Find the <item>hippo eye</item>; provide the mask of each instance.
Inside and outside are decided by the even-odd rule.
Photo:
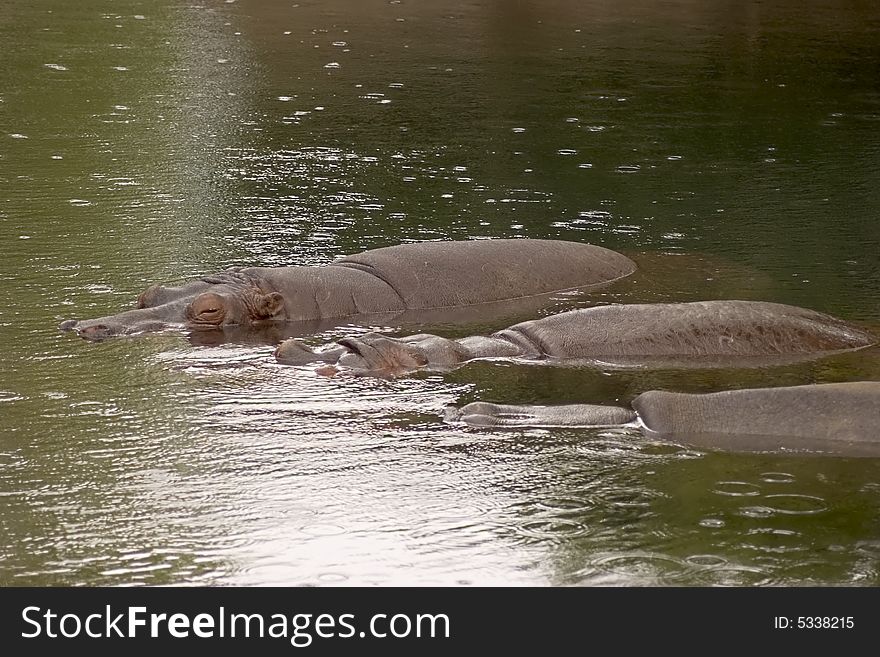
[[[219,295],[212,293],[204,293],[195,299],[186,310],[187,319],[196,323],[219,324],[223,320],[226,313],[224,301]]]
[[[222,309],[217,306],[207,306],[196,309],[196,317],[201,320],[210,321],[218,319],[222,314]]]

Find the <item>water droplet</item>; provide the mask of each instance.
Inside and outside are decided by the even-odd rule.
[[[326,69],[336,69],[340,68],[340,64],[337,62],[330,62],[324,65],[325,70]]]
[[[44,64],[44,67],[51,69],[60,71],[64,71],[68,70],[67,67],[63,66],[64,65],[49,63],[51,64]]]

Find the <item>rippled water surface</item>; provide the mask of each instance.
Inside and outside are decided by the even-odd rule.
[[[0,583],[7,585],[267,584],[880,585],[880,460],[705,452],[650,441],[628,430],[477,431],[443,424],[443,407],[478,400],[518,403],[625,403],[644,389],[700,390],[880,378],[878,349],[802,364],[751,370],[613,372],[490,363],[392,381],[334,378],[273,362],[273,336],[241,336],[214,342],[174,333],[90,344],[56,330],[61,319],[104,315],[128,307],[148,283],[177,281],[233,265],[323,264],[358,250],[429,238],[549,237],[596,243],[631,254],[642,267],[634,277],[584,299],[561,294],[543,313],[595,302],[747,298],[798,304],[880,328],[880,13],[872,3],[726,2],[431,1],[42,1],[7,0],[0,8],[0,354]],[[452,336],[495,329],[530,315],[514,308],[465,326],[442,322],[430,329]],[[324,327],[310,340],[324,342],[368,327]]]

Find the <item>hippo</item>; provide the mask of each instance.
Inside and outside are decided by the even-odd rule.
[[[138,297],[136,309],[92,320],[66,320],[58,327],[89,340],[160,330],[171,327],[199,330],[259,324],[348,317],[369,314],[470,306],[604,284],[631,274],[637,267],[628,257],[600,246],[557,240],[511,239],[411,243],[371,250],[342,258],[326,266],[308,266],[235,268],[175,287],[151,286]]]
[[[857,456],[880,456],[880,381],[858,381],[769,388],[738,389],[704,394],[689,394],[656,390],[645,391],[632,399],[631,408],[580,404],[557,406],[518,406],[476,402],[457,408],[451,407],[446,411],[445,421],[481,427],[629,427],[639,429],[648,437],[701,448],[741,451],[770,451]]]
[[[489,336],[473,336],[454,340],[424,333],[398,339],[375,333],[343,339],[334,345],[315,351],[293,338],[279,344],[274,355],[279,362],[293,365],[322,362],[331,364],[320,372],[395,377],[421,369],[449,369],[471,360],[507,358],[554,363],[578,361],[609,368],[654,367],[751,367],[813,359],[828,354],[867,347],[877,342],[875,337],[863,329],[824,313],[788,305],[761,301],[717,300],[670,304],[616,304],[575,310],[517,324]]]

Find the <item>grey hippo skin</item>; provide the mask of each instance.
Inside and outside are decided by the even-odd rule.
[[[94,340],[173,327],[210,329],[263,323],[348,317],[361,314],[467,306],[518,298],[605,283],[631,274],[637,267],[628,257],[598,246],[556,240],[500,239],[414,243],[372,250],[340,259],[328,265],[233,269],[176,287],[151,286],[138,297],[136,309],[92,320],[66,320],[59,326],[63,330],[74,330],[83,338]]]
[[[314,352],[295,340],[286,340],[276,349],[276,359],[287,364],[301,364],[319,361],[339,366],[343,372],[361,375],[397,376],[423,368],[448,369],[473,359],[512,358],[550,362],[587,361],[606,367],[727,367],[760,366],[814,358],[830,353],[867,347],[877,342],[872,334],[832,316],[803,308],[767,302],[719,300],[673,304],[633,304],[600,306],[563,313],[517,324],[490,336],[475,336],[454,340],[423,334],[397,339],[373,333],[361,337],[341,339],[337,345]]]
[[[880,381],[864,381],[771,388],[745,389],[703,394],[689,394],[652,390],[638,395],[632,402],[632,409],[604,406],[578,405],[554,406],[515,406],[476,402],[457,409],[447,409],[446,421],[485,427],[599,427],[622,426],[638,427],[648,436],[703,448],[743,451],[771,451],[858,456],[880,456]]]

